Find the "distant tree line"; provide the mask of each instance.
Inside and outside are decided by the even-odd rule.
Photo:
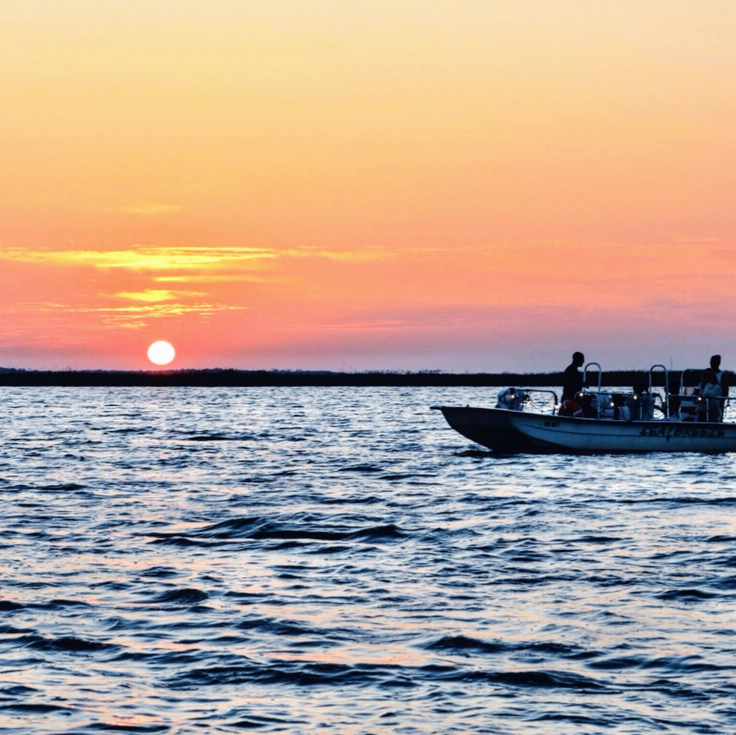
[[[346,372],[319,371],[247,370],[222,369],[155,371],[38,371],[0,368],[0,386],[146,386],[237,387],[302,386],[387,387],[507,387],[552,387],[562,385],[562,373],[447,373],[436,371],[402,372],[390,371]],[[603,372],[602,384],[607,387],[631,388],[637,378],[648,380],[648,372],[619,370]],[[670,390],[675,392],[680,383],[681,371],[669,371]],[[654,374],[654,386],[661,387],[665,379],[662,372]],[[598,375],[594,372],[588,375],[589,385],[597,385]],[[696,372],[690,376],[696,383],[700,375]],[[728,374],[733,385],[733,373]]]

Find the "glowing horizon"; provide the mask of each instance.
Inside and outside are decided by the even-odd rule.
[[[347,4],[333,0],[267,2],[135,0],[122,6],[105,0],[33,1],[2,10],[0,91],[7,111],[0,121],[3,172],[0,187],[0,366],[144,369],[146,347],[161,335],[178,347],[177,367],[504,370],[558,370],[576,348],[610,369],[645,367],[657,362],[699,366],[717,351],[727,368],[736,367],[735,328],[728,317],[736,303],[734,123],[736,119],[736,5],[622,0],[454,4],[441,0]]]

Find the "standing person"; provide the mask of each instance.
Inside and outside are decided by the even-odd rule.
[[[724,371],[720,369],[721,355],[713,355],[710,359],[710,367],[714,372],[719,386],[721,390],[721,395],[725,397],[729,396],[729,386],[727,378]]]
[[[568,400],[575,400],[576,395],[582,390],[583,384],[583,377],[578,368],[583,366],[585,359],[583,353],[579,352],[575,352],[572,357],[572,362],[565,370],[563,374],[563,382],[561,404]]]
[[[703,399],[697,420],[704,421],[721,421],[722,417],[721,402],[718,398],[722,395],[716,371],[712,368],[709,368],[704,371],[701,386],[701,395]]]
[[[724,371],[720,368],[721,359],[721,355],[713,355],[710,359],[710,367],[703,372],[703,376],[700,383],[700,394],[712,398],[708,402],[710,406],[707,412],[710,416],[714,415],[712,407],[715,402],[713,399],[716,395],[720,397],[718,401],[720,410],[716,413],[717,418],[710,418],[709,420],[721,421],[726,407],[726,400],[729,395],[729,387],[728,379]],[[717,392],[714,385],[718,388]]]

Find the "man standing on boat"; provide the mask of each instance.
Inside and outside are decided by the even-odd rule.
[[[561,403],[567,400],[574,400],[577,394],[582,390],[583,384],[583,376],[578,369],[583,366],[585,359],[583,353],[579,352],[575,352],[572,357],[572,362],[565,370],[563,374],[563,385]]]
[[[710,359],[710,368],[704,371],[700,386],[701,395],[706,396],[720,396],[721,400],[715,400],[711,397],[708,403],[712,404],[716,402],[719,404],[719,409],[716,413],[710,407],[707,413],[710,420],[714,420],[718,421],[722,420],[725,404],[722,398],[727,398],[729,394],[729,386],[727,377],[725,373],[720,367],[721,359],[721,355],[713,355]],[[713,414],[717,418],[711,418]]]
[[[721,395],[727,397],[729,394],[729,385],[724,371],[720,369],[721,355],[713,355],[710,359],[710,367],[715,373],[718,384],[721,390]]]

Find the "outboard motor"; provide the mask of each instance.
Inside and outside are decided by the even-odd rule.
[[[520,411],[523,409],[523,404],[527,401],[529,397],[528,393],[525,392],[512,387],[501,391],[498,395],[496,408]]]

